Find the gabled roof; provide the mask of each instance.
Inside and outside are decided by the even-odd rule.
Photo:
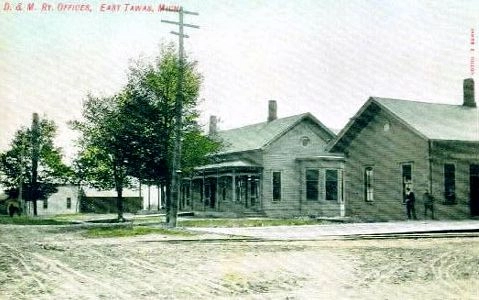
[[[479,118],[478,109],[460,105],[438,104],[422,102],[400,100],[374,97],[372,99],[387,109],[429,139],[434,140],[474,141],[479,141],[479,134],[478,130],[479,122]]]
[[[338,135],[334,142],[330,145],[332,150],[336,145],[347,137],[351,139],[353,135],[362,129],[366,124],[364,121],[364,115],[370,114],[374,114],[378,107],[395,117],[406,126],[419,135],[428,140],[456,141],[479,142],[479,112],[477,108],[468,107],[461,105],[455,105],[431,103],[378,97],[371,97]]]
[[[336,137],[334,133],[308,112],[303,114],[277,119],[269,122],[265,122],[228,130],[220,131],[217,132],[217,136],[224,144],[224,149],[218,154],[223,154],[256,150],[262,149],[276,140],[283,135],[289,130],[305,119],[309,119],[323,130],[326,134],[332,138]]]

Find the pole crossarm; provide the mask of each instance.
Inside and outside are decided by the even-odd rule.
[[[161,20],[161,22],[166,23],[177,25],[182,25],[178,22],[166,20]]]
[[[171,21],[167,20],[161,20],[161,22],[175,25],[187,27],[198,29],[201,27],[197,25],[187,24],[183,23],[182,25],[180,22]]]
[[[194,12],[183,10],[182,10],[184,14],[194,15],[198,16],[200,14],[198,12]]]
[[[188,27],[198,29],[201,27],[197,25],[188,24],[184,24],[182,25]]]
[[[189,35],[183,34],[173,31],[172,31],[169,33],[176,35],[181,36],[185,38],[189,38]]]

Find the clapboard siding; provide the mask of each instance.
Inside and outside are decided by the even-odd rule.
[[[479,164],[479,145],[476,143],[467,143],[455,141],[439,141],[431,143],[432,170],[431,174],[432,180],[432,191],[436,201],[435,206],[438,218],[459,219],[470,217],[470,209],[469,205],[470,197],[470,164]],[[451,205],[446,204],[444,166],[446,164],[453,164],[455,167],[455,186],[456,204]]]
[[[301,191],[302,187],[300,178],[301,174],[298,162],[294,159],[301,157],[319,155],[324,152],[327,142],[318,132],[317,126],[306,119],[287,132],[264,150],[263,159],[263,208],[266,214],[272,216],[290,216],[306,214],[309,212],[301,211],[300,203]],[[277,201],[273,201],[272,188],[272,174],[276,171],[281,171],[281,200]],[[303,146],[301,142],[301,137],[307,137],[311,140],[307,146]]]
[[[303,203],[304,185],[304,163],[306,159],[312,166],[320,171],[323,177],[319,185],[324,184],[324,172],[322,164],[324,156],[328,156],[325,163],[339,170],[344,167],[342,160],[337,160],[337,154],[331,160],[326,150],[327,144],[336,136],[311,114],[307,113],[265,122],[216,133],[225,143],[224,151],[219,153],[213,158],[217,162],[224,162],[223,167],[217,169],[207,168],[199,169],[195,176],[198,180],[203,176],[214,178],[226,174],[231,177],[236,176],[236,182],[242,185],[235,184],[235,198],[238,200],[238,190],[244,191],[243,187],[250,188],[254,176],[259,188],[259,197],[247,197],[244,201],[233,201],[233,189],[229,187],[231,191],[227,191],[225,199],[221,197],[214,208],[203,207],[206,210],[210,209],[238,214],[256,212],[275,217],[290,217],[302,215],[339,215],[339,201],[330,202],[320,201],[313,203]],[[281,200],[273,201],[273,172],[281,172]],[[197,205],[204,206],[201,202],[201,194],[196,190],[192,195],[195,210]],[[252,161],[256,166],[249,167],[234,165],[238,161]],[[239,180],[238,174],[242,174],[242,181],[247,175],[246,184]],[[305,137],[309,142],[303,143]]]
[[[345,171],[345,182],[347,215],[378,219],[404,219],[406,210],[402,204],[402,171],[401,167],[403,163],[411,163],[413,167],[413,190],[427,188],[427,176],[429,168],[428,161],[428,142],[399,121],[384,110],[380,110],[370,119],[368,123],[351,142],[347,148],[347,153]],[[364,174],[366,167],[373,167],[373,175],[374,201],[370,202],[365,202],[365,189]],[[383,129],[387,122],[390,129]]]
[[[333,161],[329,160],[316,161],[310,160],[301,160],[299,166],[300,172],[300,210],[302,215],[334,217],[340,215],[340,208],[339,204],[343,201],[342,180],[344,173],[344,164],[342,160],[338,161],[334,160]],[[319,170],[318,195],[318,200],[308,200],[306,196],[306,171],[307,169]],[[326,200],[326,170],[337,170],[339,178],[338,189],[338,200]]]

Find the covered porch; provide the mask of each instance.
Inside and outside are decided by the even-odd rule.
[[[262,168],[254,163],[244,160],[236,160],[206,165],[196,168],[193,175],[189,178],[185,178],[182,182],[180,209],[185,210],[204,210],[241,213],[249,211],[254,211],[258,212],[262,211],[261,190]]]

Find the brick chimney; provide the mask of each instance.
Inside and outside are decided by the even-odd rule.
[[[268,105],[268,117],[267,121],[269,122],[273,121],[277,119],[277,104],[276,100],[269,100]]]
[[[209,135],[215,135],[217,132],[217,117],[213,115],[210,116],[209,125]]]
[[[474,82],[473,78],[469,78],[464,80],[463,85],[463,106],[470,107],[476,107],[474,92]]]

